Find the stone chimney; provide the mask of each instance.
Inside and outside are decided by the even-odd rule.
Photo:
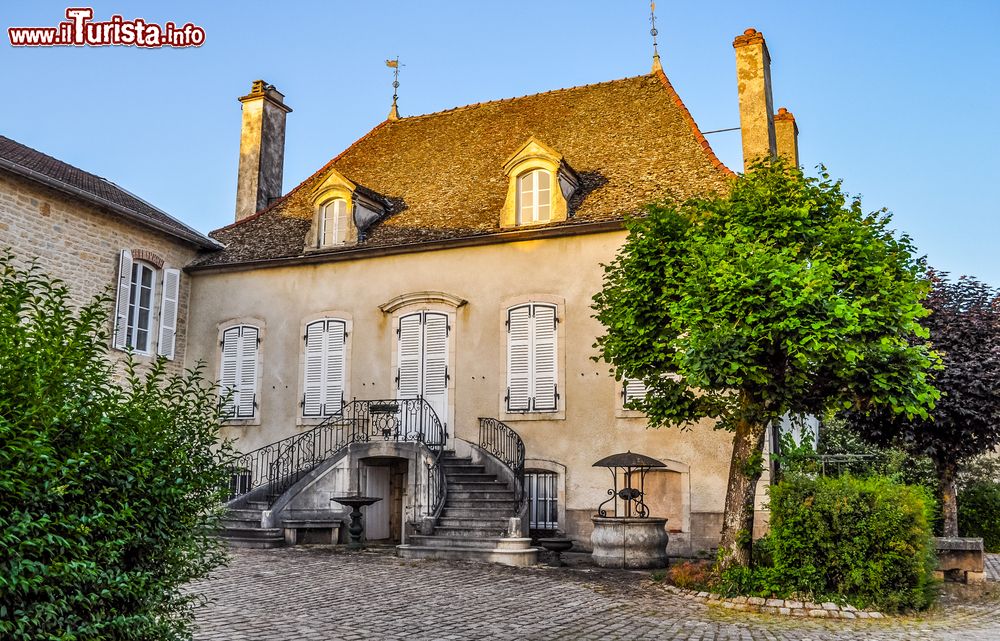
[[[282,195],[283,162],[286,113],[293,111],[283,103],[284,96],[271,85],[257,79],[252,84],[251,92],[238,100],[242,103],[242,122],[235,219],[239,221],[267,207],[272,200]]]
[[[791,166],[799,166],[798,146],[797,142],[798,130],[794,116],[785,107],[781,107],[773,117],[777,151],[777,155],[782,158]]]
[[[741,129],[745,170],[757,160],[776,156],[776,146],[770,71],[770,58],[763,35],[751,27],[734,39],[733,45],[735,49]]]

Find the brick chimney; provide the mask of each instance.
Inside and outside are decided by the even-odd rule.
[[[238,100],[242,103],[242,122],[235,219],[239,221],[267,207],[272,200],[282,195],[283,162],[286,114],[293,110],[283,103],[284,96],[271,85],[257,79],[252,84],[251,92]]]
[[[770,61],[769,54],[763,35],[751,27],[734,39],[733,46],[735,50],[743,153],[745,171],[755,160],[776,156],[776,146],[770,71]]]
[[[781,107],[773,117],[777,151],[777,155],[782,158],[791,166],[799,166],[798,146],[797,142],[798,130],[794,116],[785,107]]]

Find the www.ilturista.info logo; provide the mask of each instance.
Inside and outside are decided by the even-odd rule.
[[[8,27],[8,33],[11,45],[20,47],[57,46],[134,46],[146,48],[177,47],[197,47],[205,43],[205,30],[189,22],[179,27],[173,22],[166,22],[163,26],[140,19],[126,20],[120,15],[113,15],[107,22],[93,22],[93,9],[88,7],[76,8],[67,8],[65,14],[67,19],[54,27]]]

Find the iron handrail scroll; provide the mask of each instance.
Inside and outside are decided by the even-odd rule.
[[[524,480],[525,474],[525,445],[518,433],[498,419],[480,417],[479,421],[480,425],[479,446],[495,457],[512,471],[515,481],[515,498],[518,515],[522,514],[527,499]]]
[[[435,515],[442,505],[445,486],[441,457],[448,439],[447,431],[433,408],[425,399],[351,400],[317,426],[303,433],[289,437],[235,457],[229,464],[232,470],[229,495],[231,501],[263,487],[268,488],[261,498],[271,505],[300,479],[325,461],[351,444],[379,441],[416,442],[426,447],[432,456],[428,465],[427,512]]]

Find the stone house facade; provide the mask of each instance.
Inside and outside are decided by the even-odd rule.
[[[188,358],[210,362],[213,375],[236,393],[224,433],[241,451],[270,456],[270,468],[288,464],[291,450],[308,441],[311,452],[318,434],[361,401],[420,398],[432,407],[447,433],[447,446],[490,468],[491,457],[482,454],[484,425],[501,425],[516,433],[523,446],[529,508],[523,529],[560,530],[587,548],[593,513],[612,485],[607,470],[592,467],[593,462],[614,452],[641,452],[666,463],[647,478],[648,509],[668,519],[673,553],[691,554],[718,544],[732,438],[707,421],[690,431],[647,429],[643,415],[622,408],[626,398],[642,391],[639,381],[615,381],[606,364],[595,362],[593,345],[602,328],[592,317],[591,298],[601,288],[603,269],[625,239],[622,220],[656,199],[722,192],[732,174],[718,159],[656,60],[649,75],[462,107],[422,116],[399,117],[395,104],[388,118],[285,195],[279,194],[285,115],[284,95],[260,80],[244,98],[236,223],[211,233],[226,248],[203,256],[187,268],[193,282]],[[316,521],[337,493],[392,493],[397,499],[369,509],[369,520],[393,523],[377,529],[392,541],[419,539],[424,475],[418,454],[382,443],[374,455],[355,442],[351,455],[298,483],[298,498],[266,502],[260,523],[277,527],[296,510]],[[734,40],[745,160],[781,154],[798,163],[795,122],[789,112],[773,115],[768,51],[762,35],[751,29]],[[387,481],[391,460],[403,466],[398,487]],[[246,470],[243,483],[262,472]]]
[[[116,302],[115,320],[119,308],[125,318],[113,321],[108,330],[112,336],[111,353],[122,358],[126,346],[131,346],[139,363],[150,363],[159,353],[168,357],[170,371],[179,372],[185,361],[191,279],[180,273],[201,251],[218,249],[218,243],[112,183],[0,135],[0,250],[12,250],[16,264],[24,268],[34,260],[46,274],[64,281],[75,304],[83,304],[102,294],[109,294]],[[137,265],[143,265],[140,276],[133,285],[133,269]],[[129,302],[132,306],[132,338],[128,330]],[[123,255],[130,258],[122,274]]]

